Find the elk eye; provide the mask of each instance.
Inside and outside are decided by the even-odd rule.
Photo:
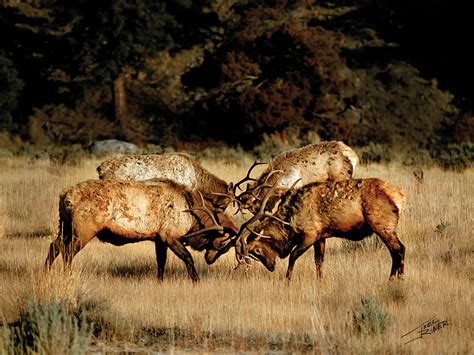
[[[255,251],[255,254],[260,255],[262,255],[262,253],[260,249],[255,249],[254,253]]]

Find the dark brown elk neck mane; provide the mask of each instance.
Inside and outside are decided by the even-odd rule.
[[[301,188],[296,190],[288,191],[282,198],[282,200],[276,213],[276,216],[288,222],[290,221],[293,215],[297,214],[303,202],[301,197],[306,193],[304,192],[312,187],[321,183],[313,183],[305,186]]]
[[[291,240],[293,232],[290,228],[292,227],[285,226],[281,223],[272,219],[266,219],[261,232],[268,236],[272,238],[270,238],[265,240],[265,243],[268,243],[280,256],[286,254],[288,250],[292,244]]]

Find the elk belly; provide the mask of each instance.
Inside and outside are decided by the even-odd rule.
[[[331,230],[338,233],[345,233],[354,232],[357,230],[363,229],[365,225],[365,219],[362,210],[359,205],[355,200],[344,199],[339,201],[331,210],[329,217],[329,225]]]

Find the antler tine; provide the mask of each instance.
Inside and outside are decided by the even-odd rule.
[[[255,161],[249,169],[246,176],[234,185],[233,189],[235,195],[237,191],[237,189],[243,190],[240,187],[240,185],[247,181],[257,181],[257,179],[249,177],[252,171],[255,167],[259,165],[265,164],[267,163]]]
[[[245,227],[245,228],[252,233],[258,236],[258,237],[265,238],[271,238],[271,237],[260,233],[255,231],[255,230],[248,226]]]
[[[267,175],[265,178],[264,182],[259,185],[255,186],[252,190],[254,192],[258,191],[264,188],[270,188],[274,185],[269,185],[268,182],[270,178],[274,175],[278,173],[283,173],[284,171],[280,169],[275,170],[274,171],[273,166],[270,162],[271,166],[271,170]]]
[[[283,173],[283,170],[279,169],[275,170],[273,169],[273,165],[272,168],[270,172],[265,179],[264,183],[263,183],[264,185],[267,184],[268,181],[271,176],[277,173]]]
[[[288,192],[293,190],[294,188],[297,184],[299,182],[303,179],[302,178],[298,178],[297,180],[293,182],[292,186],[289,188]]]
[[[291,225],[290,223],[283,220],[267,212],[266,211],[265,216],[275,220],[285,225]]]
[[[189,237],[199,235],[205,233],[209,231],[224,231],[224,227],[219,224],[214,215],[205,205],[204,198],[201,192],[199,190],[198,193],[201,200],[202,206],[184,210],[183,212],[203,211],[204,212],[210,217],[213,223],[213,226],[201,229],[201,230],[189,233],[183,236],[184,237]]]
[[[267,211],[265,211],[264,214],[265,216],[273,219],[276,220],[285,225],[291,225],[290,223],[283,220],[275,216],[269,212]],[[300,178],[295,181],[294,181],[292,185],[287,192],[292,191],[297,184],[299,182],[303,179]]]
[[[249,226],[256,221],[259,220],[266,215],[265,212],[266,205],[277,187],[280,180],[282,176],[281,175],[266,194],[262,201],[260,208],[254,216],[244,223],[242,225],[237,235],[238,236],[236,248],[237,256],[248,256],[247,243],[246,239],[247,239],[249,235],[242,235],[243,231],[247,230],[258,235],[260,234],[254,232]],[[239,257],[236,258],[240,262]]]
[[[190,212],[198,210],[205,212],[211,219],[215,225],[218,225],[218,223],[214,215],[205,205],[204,198],[201,192],[199,190],[198,193],[200,197],[202,205],[202,207],[197,207],[185,210],[182,212]]]

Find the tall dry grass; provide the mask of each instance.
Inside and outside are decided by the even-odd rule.
[[[5,236],[0,240],[0,311],[6,322],[14,322],[31,299],[35,302],[65,300],[78,317],[94,324],[94,343],[90,349],[94,351],[122,350],[145,351],[161,350],[218,351],[256,350],[279,351],[311,351],[321,353],[399,353],[467,353],[473,351],[472,334],[474,319],[472,293],[474,277],[473,254],[474,170],[462,173],[446,172],[435,168],[425,169],[425,182],[419,185],[409,168],[398,165],[375,165],[360,167],[357,172],[358,177],[381,177],[401,187],[409,198],[400,224],[399,236],[407,248],[405,280],[388,282],[391,260],[386,248],[376,243],[353,249],[341,240],[328,240],[323,280],[316,280],[312,251],[307,253],[296,262],[293,282],[288,286],[284,277],[288,260],[280,261],[275,273],[269,273],[260,265],[234,271],[235,259],[232,250],[212,266],[207,266],[201,254],[192,252],[202,282],[194,286],[188,278],[184,264],[170,253],[164,283],[156,282],[156,265],[153,243],[146,243],[117,247],[93,241],[75,257],[73,272],[64,274],[59,259],[50,274],[43,274],[42,268],[57,221],[57,196],[62,188],[84,179],[94,178],[97,161],[85,160],[73,166],[57,166],[48,162],[9,158],[1,163],[5,167],[0,173],[0,193],[4,218],[3,227]],[[245,159],[237,162],[203,161],[205,167],[229,181],[235,181],[243,177],[251,161]],[[408,344],[401,336],[433,316],[448,321],[449,326]]]

